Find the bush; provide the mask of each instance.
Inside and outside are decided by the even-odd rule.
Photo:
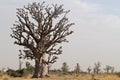
[[[22,77],[24,72],[24,69],[20,70],[15,70],[9,69],[5,72],[10,76],[17,77]]]
[[[62,71],[63,75],[64,75],[68,74],[69,70],[69,67],[66,62],[64,62],[61,69],[62,69]]]
[[[9,69],[5,72],[10,76],[15,77],[22,77],[30,75],[28,74],[33,74],[34,72],[34,67],[30,66],[25,69],[17,70]]]

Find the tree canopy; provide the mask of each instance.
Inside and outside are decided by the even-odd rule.
[[[24,50],[20,50],[20,54],[19,57],[22,58],[32,59],[35,60],[35,72],[33,76],[34,77],[40,77],[44,75],[42,74],[44,70],[43,66],[47,65],[48,63],[52,63],[56,62],[57,57],[53,55],[58,55],[62,53],[62,46],[60,46],[58,47],[57,45],[63,42],[68,42],[67,38],[66,40],[66,36],[67,36],[73,33],[73,32],[74,31],[70,30],[70,27],[75,24],[74,23],[70,23],[69,18],[68,20],[67,15],[69,11],[69,10],[67,11],[63,9],[63,5],[58,5],[56,4],[51,6],[47,5],[45,5],[45,2],[41,3],[37,3],[35,2],[31,4],[29,4],[27,5],[22,8],[18,8],[17,11],[17,17],[18,19],[13,26],[12,31],[11,37],[15,39],[15,41],[14,43],[21,46],[24,46]],[[48,55],[48,57],[46,60],[46,55]]]

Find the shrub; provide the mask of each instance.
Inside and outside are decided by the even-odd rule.
[[[68,74],[69,70],[69,67],[66,62],[64,62],[61,69],[62,69],[62,73],[65,75]]]
[[[9,69],[5,72],[10,76],[15,77],[19,77],[28,76],[29,74],[33,74],[34,70],[34,67],[30,66],[25,69],[17,70]]]
[[[17,77],[22,77],[24,72],[24,69],[20,70],[15,70],[9,69],[5,72],[10,76]]]

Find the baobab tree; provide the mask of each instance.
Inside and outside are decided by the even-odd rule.
[[[70,30],[70,27],[75,24],[73,23],[71,23],[68,18],[67,15],[69,11],[70,10],[65,10],[63,9],[63,5],[57,5],[57,4],[49,6],[50,5],[45,5],[45,2],[41,3],[37,3],[35,2],[31,4],[29,4],[27,5],[22,8],[18,8],[17,11],[17,17],[18,19],[13,26],[12,31],[11,37],[15,39],[15,41],[14,43],[20,46],[22,46],[25,48],[22,50],[20,50],[20,58],[29,59],[34,60],[35,62],[35,68],[33,76],[33,78],[43,77],[48,73],[45,73],[46,67],[44,67],[50,63],[52,63],[56,62],[57,56],[55,55],[58,55],[62,53],[62,46],[58,45],[61,44],[63,42],[67,42],[69,41],[65,38],[69,35],[73,33],[73,32],[74,31]]]

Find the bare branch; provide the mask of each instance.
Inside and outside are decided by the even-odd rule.
[[[57,45],[63,42],[67,42],[69,41],[65,38],[74,32],[69,28],[75,23],[70,23],[68,18],[67,17],[67,13],[68,15],[69,11],[70,10],[66,11],[63,9],[63,5],[57,5],[57,4],[50,6],[49,5],[45,6],[45,2],[41,3],[42,4],[38,3],[34,2],[35,3],[29,4],[27,5],[22,8],[18,8],[17,11],[17,17],[18,19],[13,26],[12,31],[11,37],[15,39],[15,41],[14,43],[18,45],[23,46],[24,48],[20,53],[19,57],[21,58],[28,59],[34,59],[36,65],[34,66],[38,68],[36,69],[40,69],[42,64],[45,61],[46,61],[47,65],[49,63],[55,63],[58,58],[57,56],[61,54],[62,54],[62,46]],[[44,56],[44,55],[48,55],[48,60],[45,60]],[[37,70],[35,70],[35,74],[37,71],[37,77],[40,75]],[[43,59],[41,58],[44,58],[44,60]],[[38,70],[41,71],[43,70]]]

